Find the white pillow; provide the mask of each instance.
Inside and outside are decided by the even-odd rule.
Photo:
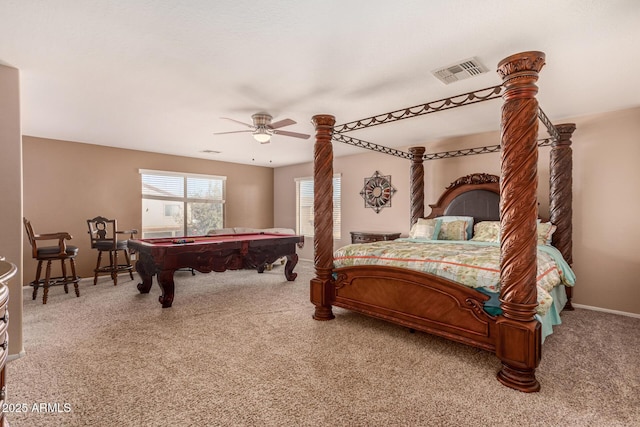
[[[555,231],[557,227],[550,222],[544,223],[540,222],[537,225],[537,245],[551,245],[552,240],[552,236]]]
[[[499,243],[500,241],[500,221],[482,221],[474,225],[474,234],[471,240],[475,241]]]
[[[437,240],[438,235],[440,227],[440,221],[435,219],[428,219],[420,218],[411,228],[409,235],[409,238],[418,239]]]

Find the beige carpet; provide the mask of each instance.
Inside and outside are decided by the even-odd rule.
[[[81,298],[53,287],[47,306],[31,299],[31,289],[24,292],[24,342],[26,356],[7,364],[8,405],[29,407],[26,413],[7,412],[11,426],[257,426],[508,426],[640,426],[640,319],[584,310],[564,313],[564,323],[546,342],[537,376],[543,387],[540,393],[526,394],[503,387],[495,378],[500,361],[492,354],[421,333],[410,334],[406,329],[335,308],[336,319],[329,322],[314,321],[308,293],[313,266],[303,261],[295,269],[300,275],[294,283],[285,281],[281,265],[261,275],[251,271],[204,274],[176,273],[176,295],[172,309],[162,309],[157,300],[159,290],[155,283],[150,295],[139,295],[134,282],[123,277],[116,288],[105,277],[94,287],[90,279],[81,281]],[[32,412],[33,403],[59,403],[59,412]]]

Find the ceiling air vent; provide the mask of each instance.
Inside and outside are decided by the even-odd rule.
[[[476,58],[470,58],[442,68],[437,69],[431,72],[433,75],[445,84],[449,84],[461,80],[479,75],[488,71],[488,69]]]

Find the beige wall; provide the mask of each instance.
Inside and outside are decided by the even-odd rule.
[[[409,186],[408,160],[376,153],[365,152],[361,155],[334,158],[334,173],[341,173],[342,209],[342,220],[341,239],[334,242],[335,249],[350,243],[350,231],[399,231],[407,234],[409,230],[409,195],[407,190]],[[313,164],[303,164],[289,167],[283,167],[275,169],[274,182],[275,188],[288,190],[275,192],[275,210],[276,226],[296,229],[296,191],[295,178],[313,176]],[[391,201],[392,207],[383,208],[377,215],[372,208],[364,209],[364,199],[359,195],[364,183],[364,178],[372,176],[377,169],[382,175],[391,175],[391,183],[397,190]],[[299,256],[304,259],[313,260],[313,239],[307,236],[304,248],[298,251]]]
[[[264,228],[273,226],[273,169],[269,168],[174,156],[87,144],[23,136],[24,201],[24,216],[31,221],[36,233],[67,231],[73,235],[72,243],[80,248],[77,260],[78,274],[84,277],[92,276],[97,254],[90,247],[86,220],[99,215],[117,219],[119,228],[123,229],[136,228],[141,230],[141,183],[139,169],[149,169],[226,176],[226,226],[240,226]],[[36,262],[31,258],[30,247],[23,232],[24,243],[24,284],[32,281],[35,276]]]
[[[636,165],[640,155],[640,145],[637,140],[640,133],[640,107],[622,111],[564,120],[557,123],[577,123],[577,129],[573,136],[574,165],[573,176],[574,204],[573,251],[574,267],[578,280],[574,293],[574,303],[640,315],[640,253],[635,248],[640,240],[640,198],[635,187],[640,180],[640,168]],[[364,154],[334,159],[334,173],[342,173],[342,239],[334,243],[336,247],[349,243],[351,230],[385,230],[409,233],[409,161],[386,155],[362,150]],[[435,202],[446,186],[458,177],[477,172],[500,174],[499,153],[493,153],[458,158],[429,161],[425,162],[425,205]],[[312,163],[275,169],[274,187],[288,190],[275,193],[275,218],[278,226],[295,227],[295,177],[313,176]],[[375,170],[392,177],[392,183],[398,190],[392,201],[392,207],[383,209],[378,215],[372,209],[363,207],[363,201],[359,193],[363,185],[363,178],[371,176]],[[425,144],[428,152],[434,152],[499,144],[499,132],[490,132],[459,138],[454,138]],[[541,216],[548,216],[549,147],[540,149],[539,164],[539,193]],[[313,242],[309,238],[299,256],[313,260]]]
[[[0,209],[0,256],[13,263],[18,267],[18,275],[9,282],[9,305],[10,319],[8,327],[9,341],[9,355],[15,355],[23,352],[22,337],[22,293],[21,289],[22,261],[22,205],[21,190],[22,186],[21,161],[22,152],[21,141],[19,86],[19,73],[17,69],[0,64],[0,145],[2,152],[0,159],[0,193],[2,197],[2,209]]]
[[[585,117],[578,121],[574,142],[574,264],[580,287],[576,289],[576,302],[640,314],[640,252],[637,248],[640,237],[640,198],[637,186],[640,181],[640,169],[637,164],[640,157],[640,107],[614,113]]]

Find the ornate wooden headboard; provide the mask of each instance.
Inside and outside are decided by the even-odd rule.
[[[474,218],[474,222],[493,220],[497,221],[500,217],[499,200],[500,189],[498,176],[484,173],[475,173],[459,178],[448,186],[435,204],[428,205],[432,208],[431,214],[425,218],[432,218],[444,215],[453,215],[470,216]]]

